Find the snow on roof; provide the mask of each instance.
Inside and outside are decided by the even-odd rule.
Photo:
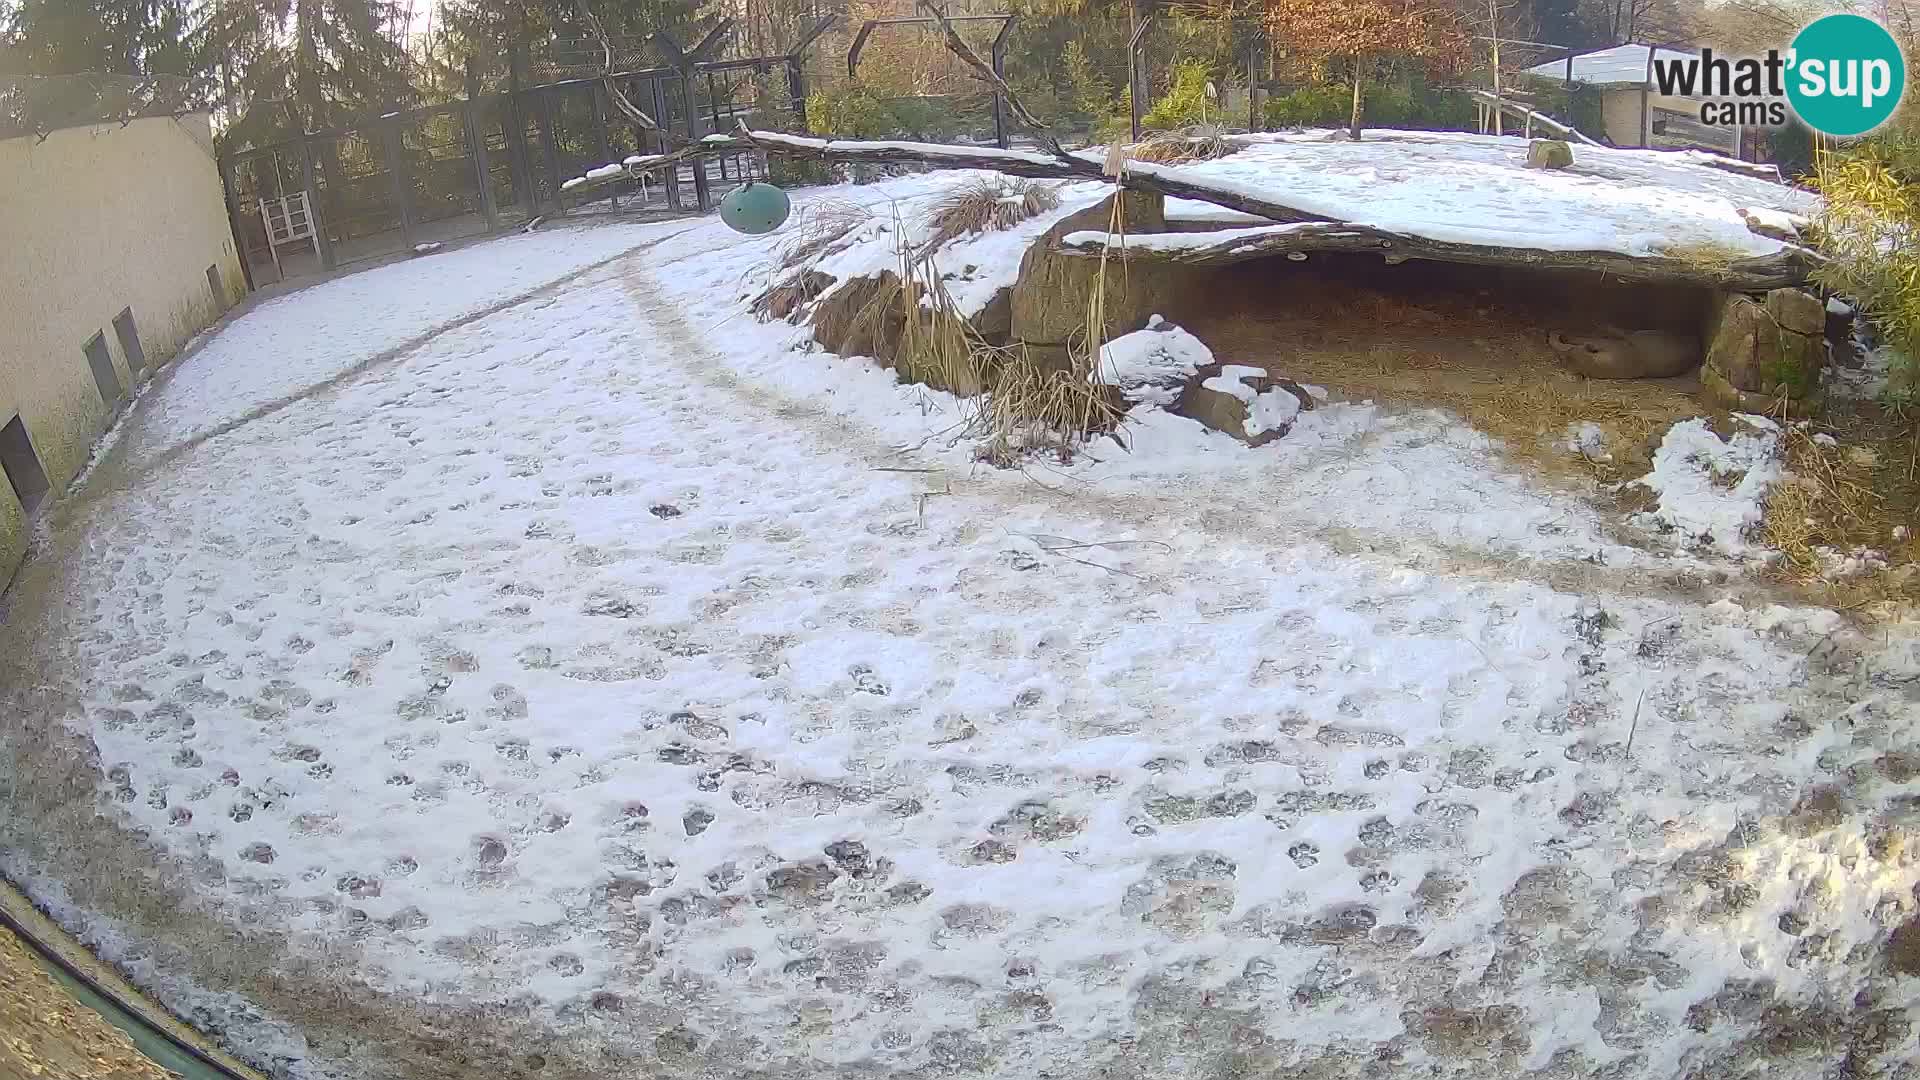
[[[1778,252],[1782,242],[1752,233],[1737,211],[1746,207],[1806,215],[1818,208],[1814,197],[1790,187],[1698,165],[1684,155],[1669,151],[1578,146],[1569,170],[1525,169],[1526,139],[1446,132],[1380,131],[1353,144],[1342,133],[1314,132],[1252,136],[1249,148],[1217,160],[1175,167],[1130,163],[1133,171],[1163,170],[1279,200],[1311,214],[1444,241],[1563,251],[1604,251],[1654,256],[1670,248],[1713,245],[1756,256]]]
[[[1177,166],[1129,162],[1129,171],[1193,178],[1281,202],[1319,216],[1435,240],[1551,251],[1602,251],[1645,256],[1709,247],[1751,256],[1774,254],[1783,242],[1751,232],[1737,211],[1754,209],[1806,216],[1818,209],[1815,197],[1784,185],[1706,167],[1686,152],[1577,146],[1574,166],[1564,170],[1526,169],[1526,139],[1445,132],[1376,131],[1354,144],[1341,132],[1316,131],[1239,137],[1249,145],[1224,159]],[[819,190],[841,212],[857,207],[866,217],[811,265],[842,283],[899,268],[901,248],[917,252],[932,237],[928,213],[941,196],[988,173],[946,170]],[[942,245],[937,257],[945,287],[961,314],[974,315],[1017,278],[1022,256],[1039,236],[1071,213],[1093,205],[1112,189],[1105,181],[1059,183],[1060,205],[1006,230],[961,236]],[[1168,217],[1245,228],[1250,235],[1289,227],[1189,199],[1168,199]],[[1130,235],[1128,243],[1168,247],[1215,242],[1219,234]],[[818,210],[809,203],[798,214],[803,221]],[[1097,148],[1082,155],[1104,161]]]
[[[1572,77],[1574,81],[1602,86],[1623,85],[1640,86],[1649,82],[1649,46],[1641,44],[1629,44],[1578,55],[1573,58]],[[1546,78],[1567,79],[1567,62],[1565,57],[1527,68],[1525,73]],[[1655,57],[1662,60],[1698,58],[1695,54],[1659,47]]]

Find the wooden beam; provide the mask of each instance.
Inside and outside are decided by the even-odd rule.
[[[1628,280],[1666,282],[1739,291],[1758,291],[1805,284],[1814,259],[1805,250],[1791,244],[1772,254],[1722,262],[1708,262],[1665,256],[1638,256],[1606,251],[1561,251],[1512,246],[1472,244],[1444,241],[1348,223],[1310,222],[1193,233],[1134,234],[1125,237],[1094,231],[1067,234],[1058,247],[1064,255],[1093,258],[1102,256],[1193,265],[1224,265],[1264,258],[1330,252],[1354,252],[1380,255],[1389,261],[1418,260],[1531,269],[1598,272]]]

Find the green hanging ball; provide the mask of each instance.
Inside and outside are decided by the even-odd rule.
[[[787,193],[777,186],[760,182],[752,182],[736,188],[725,196],[720,202],[720,214],[724,223],[733,230],[750,235],[761,235],[777,229],[789,216],[791,205]]]

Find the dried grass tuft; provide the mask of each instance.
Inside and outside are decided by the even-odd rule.
[[[1247,145],[1244,141],[1226,136],[1220,129],[1209,126],[1196,126],[1176,131],[1153,135],[1132,146],[1128,155],[1135,160],[1161,164],[1179,164],[1220,159],[1239,151]]]
[[[920,248],[921,255],[928,254],[959,236],[1009,229],[1030,218],[1059,206],[1059,195],[1055,186],[1024,179],[1005,177],[983,177],[963,182],[934,202],[928,212],[929,239]]]
[[[1716,242],[1707,241],[1698,243],[1665,245],[1659,249],[1659,254],[1676,260],[1698,269],[1710,271],[1725,271],[1740,261],[1750,257],[1750,253],[1740,248]]]
[[[815,261],[823,256],[851,245],[853,233],[872,220],[873,214],[869,207],[841,199],[828,198],[815,201],[802,209],[789,237],[780,247],[780,265],[785,270]]]
[[[1117,397],[1096,379],[1091,358],[1101,344],[1097,332],[1071,349],[1064,365],[1057,356],[1020,345],[1007,347],[991,345],[974,328],[947,291],[932,255],[900,249],[899,271],[849,284],[847,298],[858,304],[827,302],[815,316],[816,337],[825,342],[819,319],[831,309],[838,341],[874,344],[874,355],[890,362],[902,379],[949,391],[961,399],[962,415],[953,438],[980,440],[983,460],[1010,466],[1028,454],[1045,449],[1066,460],[1092,436],[1113,431],[1123,416]],[[1096,289],[1094,324],[1098,326],[1098,293]]]
[[[1916,504],[1920,502],[1920,435],[1908,424],[1886,428],[1848,423],[1845,416],[1832,417],[1837,423],[1803,426],[1791,423],[1784,402],[1774,414],[1785,426],[1782,449],[1787,475],[1769,494],[1761,529],[1764,540],[1783,555],[1775,569],[1784,581],[1813,591],[1820,601],[1854,609],[1876,603],[1920,600],[1920,577],[1913,566],[1920,557],[1920,539],[1914,536]],[[1862,547],[1884,553],[1887,566],[1838,581],[1827,580],[1829,569],[1818,548],[1846,554]],[[1839,436],[1831,445],[1814,437],[1823,426]],[[1896,526],[1908,529],[1906,540],[1894,540]]]

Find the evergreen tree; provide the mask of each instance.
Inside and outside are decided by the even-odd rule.
[[[201,30],[197,45],[209,71],[216,77],[229,112],[225,138],[233,145],[257,144],[304,130],[318,130],[346,123],[359,115],[399,109],[411,103],[410,62],[401,41],[406,29],[399,4],[385,0],[217,0]]]
[[[189,29],[187,0],[21,0],[0,18],[0,64],[8,71],[22,74],[57,75],[93,72],[133,76],[159,74],[194,75]]]

